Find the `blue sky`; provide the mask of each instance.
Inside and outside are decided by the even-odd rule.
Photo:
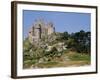
[[[59,12],[45,11],[41,11],[27,10],[23,10],[23,34],[24,38],[27,37],[29,29],[31,28],[32,24],[34,24],[35,20],[41,18],[43,18],[46,23],[48,22],[52,22],[54,25],[56,32],[62,32],[66,31],[70,33],[75,32],[77,32],[81,30],[88,31],[90,31],[91,18],[91,14],[89,13],[82,13],[68,12]]]

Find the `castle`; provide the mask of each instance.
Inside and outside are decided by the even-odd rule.
[[[48,22],[50,23],[45,23],[43,19],[40,19],[36,20],[30,29],[28,34],[29,40],[31,43],[38,43],[39,41],[40,39],[41,41],[41,38],[45,37],[55,32],[55,28],[53,24],[54,23]]]

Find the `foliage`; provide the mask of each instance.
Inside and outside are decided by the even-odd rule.
[[[83,60],[87,61],[90,61],[90,56],[85,54],[82,54],[76,53],[71,55],[70,54],[69,58],[74,61],[85,61]]]
[[[62,39],[64,40],[68,40],[69,35],[67,31],[63,33],[62,34]]]
[[[67,31],[62,33],[57,32],[48,36],[42,37],[41,41],[40,41],[38,46],[35,45],[30,43],[29,39],[27,37],[23,42],[23,54],[24,58],[23,59],[25,68],[26,67],[28,67],[34,64],[34,65],[38,64],[40,64],[36,66],[42,65],[40,66],[43,67],[43,65],[51,66],[49,65],[51,64],[55,65],[54,64],[52,61],[57,58],[59,59],[60,58],[66,54],[67,54],[71,51],[77,52],[76,53],[70,56],[70,55],[68,56],[70,60],[74,61],[75,59],[76,61],[83,60],[90,60],[90,55],[88,54],[90,54],[91,38],[91,34],[90,32],[86,32],[82,30],[81,31],[70,34]],[[61,43],[64,42],[64,46],[66,46],[66,50],[64,50],[60,52],[59,52],[57,48],[58,46],[55,44]],[[52,49],[50,51],[46,51],[46,50],[48,46],[52,46]],[[55,45],[57,46],[54,46]]]
[[[76,40],[78,44],[78,48],[77,49],[79,52],[89,53],[90,52],[90,40],[91,38],[90,38],[90,32],[85,32],[81,30],[79,33],[76,33],[76,35],[75,36],[77,36],[77,34],[78,34],[78,36]],[[81,49],[79,50],[79,49]],[[81,50],[81,51],[80,51]]]

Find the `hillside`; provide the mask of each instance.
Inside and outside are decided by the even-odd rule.
[[[74,66],[78,66],[89,65],[90,63],[90,56],[91,58],[90,53],[90,32],[86,32],[81,30],[82,31],[70,34],[67,32],[61,33],[57,32],[53,33],[50,35],[43,37],[39,40],[38,44],[33,43],[32,45],[27,37],[23,42],[23,48],[24,60],[23,58],[24,63],[24,67],[22,68],[44,68],[61,67]]]

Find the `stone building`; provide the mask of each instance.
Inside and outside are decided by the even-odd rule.
[[[29,40],[31,43],[35,43],[39,42],[39,39],[40,41],[42,37],[45,37],[55,32],[55,26],[54,28],[53,23],[49,22],[51,23],[45,23],[43,19],[38,19],[40,20],[36,20],[32,26],[29,31],[29,32],[28,36],[29,34],[28,38],[29,36]]]

